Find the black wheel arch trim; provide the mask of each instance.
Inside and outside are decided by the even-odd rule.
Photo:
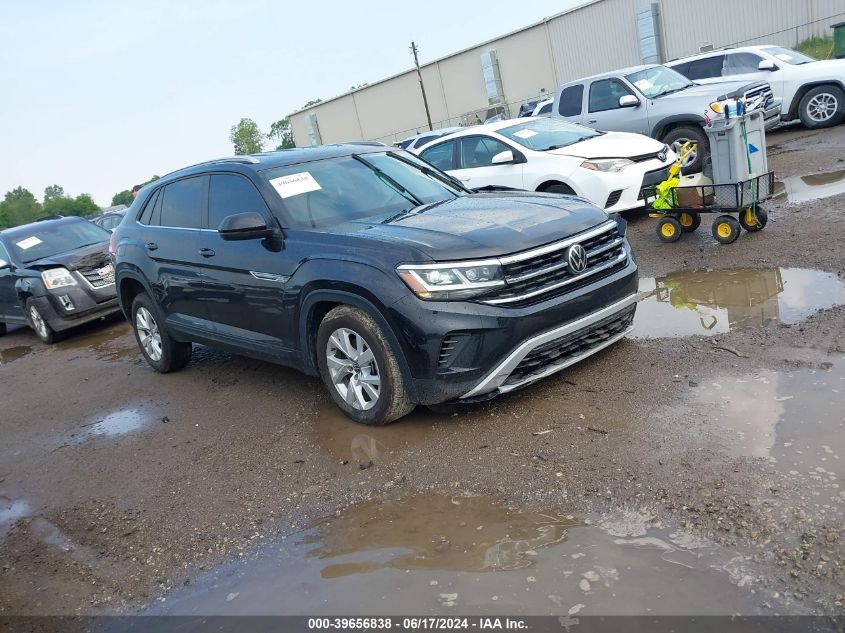
[[[800,103],[808,91],[814,88],[827,85],[832,85],[837,87],[845,93],[845,84],[841,81],[833,79],[827,80],[819,80],[803,84],[797,89],[787,112],[790,121],[799,117],[799,111]]]
[[[307,294],[301,305],[299,315],[299,326],[300,348],[302,352],[302,364],[304,373],[314,376],[319,376],[319,371],[316,365],[316,350],[312,349],[310,337],[309,324],[313,308],[317,303],[324,302],[338,303],[352,306],[366,311],[380,326],[396,353],[398,363],[406,383],[406,387],[409,391],[412,401],[416,401],[417,394],[414,381],[402,346],[385,314],[383,309],[368,299],[349,290],[344,290],[329,288],[317,288]]]
[[[116,284],[118,303],[127,321],[131,322],[131,305],[124,305],[122,287],[126,280],[131,280],[139,283],[143,288],[145,293],[154,301],[155,296],[145,277],[141,272],[137,272],[133,270],[124,270],[119,273],[116,280]]]
[[[661,138],[669,127],[675,127],[680,124],[696,125],[701,128],[705,120],[701,116],[689,114],[683,114],[681,115],[672,115],[664,118],[655,125],[651,136],[657,140],[661,140]]]

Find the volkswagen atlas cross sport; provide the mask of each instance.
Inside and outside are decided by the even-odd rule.
[[[41,221],[4,230],[0,234],[0,335],[6,334],[7,325],[29,325],[44,343],[53,343],[64,332],[76,326],[120,312],[116,297],[113,266],[108,253],[109,232],[81,218],[69,217]]]
[[[365,424],[386,424],[408,414],[415,406],[478,402],[523,387],[585,358],[621,339],[631,327],[636,301],[636,266],[625,238],[625,224],[580,197],[518,191],[471,193],[455,180],[408,152],[371,144],[350,144],[290,150],[217,160],[185,168],[145,186],[111,239],[119,299],[147,362],[160,373],[182,368],[189,362],[193,342],[287,365],[321,378],[337,406],[351,419]]]

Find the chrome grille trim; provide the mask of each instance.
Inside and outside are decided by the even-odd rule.
[[[566,239],[561,241],[552,243],[542,247],[508,256],[499,258],[499,262],[504,265],[520,262],[529,259],[565,249],[573,244],[581,242],[604,233],[618,227],[616,220],[608,220],[608,221],[588,231]]]
[[[506,277],[507,281],[513,283],[521,282],[531,278],[559,270],[568,266],[568,262],[564,261],[563,262],[516,277]],[[619,246],[624,242],[624,238],[620,238],[586,252],[588,259],[593,256]]]

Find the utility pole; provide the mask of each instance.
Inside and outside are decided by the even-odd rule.
[[[413,41],[410,48],[413,54],[421,90],[426,113],[429,129],[433,131],[433,127],[425,90],[419,64],[416,44]]]

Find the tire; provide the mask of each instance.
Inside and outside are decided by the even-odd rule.
[[[386,425],[410,413],[416,406],[411,400],[396,354],[383,331],[374,318],[362,310],[351,306],[340,306],[330,311],[321,322],[317,334],[315,353],[321,377],[332,399],[345,415],[356,422],[369,425]],[[332,369],[328,369],[331,357]]]
[[[720,215],[714,221],[711,228],[712,236],[721,244],[730,244],[737,240],[740,234],[741,228],[740,224],[738,220],[729,215]]]
[[[696,126],[681,126],[673,129],[663,135],[662,141],[671,147],[676,154],[680,154],[680,148],[686,141],[690,141],[698,145],[697,149],[691,156],[693,160],[688,159],[682,166],[682,171],[684,174],[695,173],[701,171],[704,161],[709,154],[709,144],[706,135],[700,127]]]
[[[677,242],[680,238],[683,231],[681,225],[678,220],[672,217],[664,217],[657,222],[656,232],[659,238],[662,242],[669,243]]]
[[[756,232],[761,230],[766,226],[768,218],[767,213],[764,209],[757,207],[756,210],[752,210],[752,208],[748,208],[738,213],[740,226],[748,232]]]
[[[819,129],[837,125],[845,119],[845,92],[836,85],[822,85],[810,89],[802,98],[799,104],[798,112],[801,121],[808,129]]]
[[[545,187],[541,192],[550,193],[570,195],[576,195],[575,191],[567,185],[562,183],[554,184]]]
[[[167,373],[184,368],[190,361],[192,349],[192,344],[175,341],[162,325],[165,320],[159,309],[146,293],[140,293],[134,299],[131,309],[131,322],[139,348],[147,362],[154,370],[160,373]]]
[[[35,304],[33,298],[28,298],[25,303],[26,317],[29,326],[43,343],[50,345],[60,340],[60,335],[51,328]]]
[[[680,212],[677,217],[679,223],[684,232],[693,232],[698,229],[701,223],[701,218],[699,213],[691,212]]]

